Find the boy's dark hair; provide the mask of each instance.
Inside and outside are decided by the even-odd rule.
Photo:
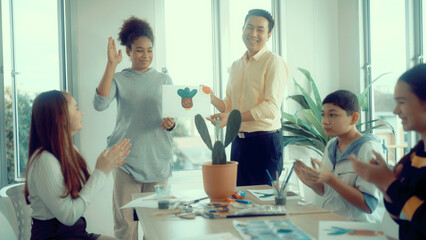
[[[402,74],[398,81],[402,81],[410,85],[411,90],[421,101],[426,102],[426,64],[419,64]]]
[[[269,28],[268,32],[269,34],[272,30],[274,26],[274,19],[273,19],[271,14],[267,11],[262,9],[251,9],[253,10],[249,10],[248,13],[245,18],[244,25],[244,27],[246,23],[249,16],[258,16],[266,18],[268,21],[268,28]]]
[[[346,111],[347,115],[348,116],[356,112],[360,113],[360,107],[359,102],[355,94],[349,91],[345,90],[338,90],[326,96],[322,103],[323,104],[325,104],[330,103],[338,106],[344,110]]]
[[[135,40],[140,37],[146,37],[150,39],[153,45],[154,43],[154,38],[153,31],[151,27],[147,21],[137,18],[133,16],[126,20],[125,20],[123,24],[119,33],[119,39],[121,43],[121,45],[125,46],[130,49],[131,49],[131,45],[134,41]]]

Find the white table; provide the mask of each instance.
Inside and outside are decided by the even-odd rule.
[[[214,219],[208,219],[198,216],[194,219],[183,219],[174,215],[152,216],[151,214],[159,211],[158,209],[146,208],[135,208],[136,212],[139,218],[145,235],[145,239],[151,240],[174,239],[193,237],[216,233],[229,232],[235,236],[241,238],[239,234],[234,228],[232,222],[236,218]],[[253,217],[238,218],[237,220],[244,221],[256,219],[290,219],[294,224],[298,225],[301,229],[314,238],[318,238],[319,222],[324,220],[335,221],[345,221],[346,219],[335,214],[327,212],[313,205],[298,206],[296,201],[288,201],[286,206],[288,214],[284,216],[275,216]],[[246,190],[246,199],[259,204],[273,204],[273,202],[262,202]],[[264,185],[239,187],[238,190],[255,189],[261,189],[270,188],[270,186]],[[132,195],[133,199],[149,195],[154,193],[141,193]]]

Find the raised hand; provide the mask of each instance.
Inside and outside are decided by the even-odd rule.
[[[169,117],[165,118],[163,118],[162,121],[162,128],[166,130],[170,130],[171,129],[175,126],[175,122],[173,118]]]
[[[108,40],[108,48],[107,52],[108,58],[108,63],[115,64],[113,65],[117,65],[121,62],[122,58],[122,53],[121,49],[117,52],[114,39],[111,37],[109,37]]]
[[[375,155],[376,159],[370,159],[369,163],[364,162],[355,157],[353,154],[347,157],[351,160],[353,169],[359,176],[367,181],[372,183],[376,185],[380,190],[385,192],[391,183],[396,180],[397,175],[399,175],[402,170],[402,165],[397,165],[393,173],[387,166],[381,155],[373,150],[373,154]]]
[[[129,149],[131,145],[130,140],[125,138],[120,142],[116,144],[115,144],[108,152],[106,148],[100,155],[97,160],[95,168],[100,170],[107,174],[113,170],[115,168],[125,163],[125,159],[131,151]]]

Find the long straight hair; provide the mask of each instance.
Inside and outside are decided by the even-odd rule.
[[[52,91],[44,92],[37,96],[33,102],[30,131],[28,162],[26,170],[25,195],[28,204],[29,203],[28,196],[29,196],[28,185],[28,171],[33,162],[37,161],[38,157],[43,151],[47,151],[56,157],[60,164],[66,190],[62,196],[64,198],[71,194],[72,199],[79,197],[79,192],[90,176],[88,172],[86,162],[79,152],[75,150],[72,142],[72,138],[70,130],[70,122],[69,117],[68,104],[66,96],[71,96],[67,93],[52,89]]]

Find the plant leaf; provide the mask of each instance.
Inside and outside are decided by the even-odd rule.
[[[304,97],[305,96],[298,94],[300,95],[295,95],[289,96],[287,97],[292,99],[302,106],[302,108],[307,109],[309,109],[309,106]]]
[[[240,128],[242,120],[242,116],[240,111],[235,109],[231,111],[231,112],[229,115],[227,125],[226,133],[225,138],[225,142],[224,147],[226,148],[235,138]]]
[[[180,97],[184,98],[185,97],[185,93],[183,89],[178,89],[177,92]]]
[[[328,142],[325,140],[328,139],[328,138],[324,130],[320,121],[314,115],[310,109],[300,109],[302,110],[298,110],[295,115],[297,118],[295,119],[301,119],[298,117],[300,113],[310,124],[311,124],[314,129],[320,136],[324,141],[324,142]]]
[[[319,92],[315,83],[311,76],[310,72],[304,68],[298,67],[298,70],[301,71],[310,82],[312,87],[312,89],[316,102],[316,104],[318,108],[322,108],[322,98],[320,96]]]
[[[212,144],[209,132],[204,119],[203,118],[200,114],[197,114],[195,117],[195,124],[198,131],[202,139],[210,150],[212,150]]]
[[[395,133],[395,131],[392,125],[387,121],[383,119],[373,119],[375,120],[371,120],[361,123],[357,124],[356,126],[359,131],[364,134],[365,133],[371,132],[374,129],[385,126],[389,128],[392,132],[394,135]],[[382,123],[378,125],[374,126],[370,128],[366,128],[366,129],[362,131],[360,130],[362,125],[366,125],[372,123],[377,122],[379,121],[383,122]]]
[[[198,90],[195,89],[191,90],[191,91],[189,95],[190,98],[194,97],[197,93],[197,91]]]
[[[306,137],[316,137],[314,134],[302,127],[296,124],[289,122],[291,121],[287,121],[282,124],[282,129],[285,131],[291,132],[291,133],[296,135],[296,136],[300,135]]]
[[[221,141],[216,141],[213,148],[212,153],[212,164],[215,165],[226,164],[226,157],[225,150],[224,146]]]
[[[387,72],[380,75],[376,78],[370,83],[366,87],[363,91],[363,92],[357,95],[357,97],[363,111],[367,111],[368,110],[367,101],[367,96],[366,96],[369,90],[373,83],[380,79],[382,77],[386,75],[391,73],[392,72]]]
[[[322,156],[323,154],[324,148],[321,148],[322,144],[318,145],[313,142],[312,139],[307,138],[298,136],[283,136],[283,147],[284,147],[288,145],[295,145],[299,146],[306,147],[316,152],[320,155]]]
[[[293,115],[290,114],[285,112],[282,112],[282,117],[287,120],[293,123],[297,122],[296,121]]]
[[[321,110],[323,109],[319,109],[317,105],[314,102],[307,92],[297,83],[295,79],[294,78],[294,82],[297,87],[302,93],[305,99],[308,104],[309,108],[318,119],[322,118],[321,117]]]

